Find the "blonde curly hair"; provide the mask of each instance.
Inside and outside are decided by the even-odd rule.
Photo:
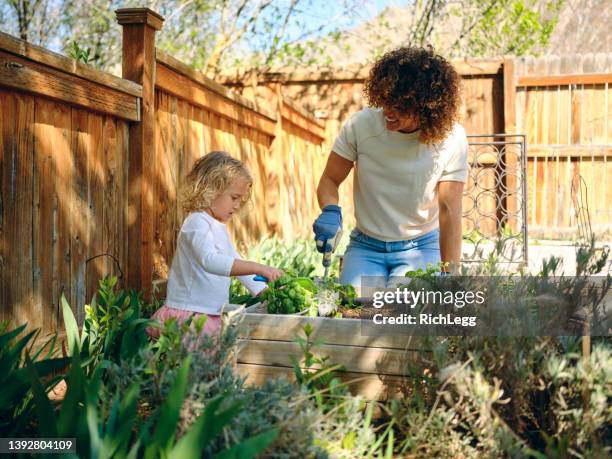
[[[248,182],[248,190],[242,198],[241,211],[251,197],[253,180],[249,171],[242,162],[223,151],[212,151],[197,160],[185,178],[182,187],[182,208],[185,214],[201,211],[210,208],[213,200],[227,189],[236,179],[241,178]]]

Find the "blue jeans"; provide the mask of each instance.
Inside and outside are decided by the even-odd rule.
[[[390,277],[404,276],[407,271],[427,268],[429,264],[437,265],[441,260],[439,242],[439,228],[411,240],[386,242],[366,235],[355,228],[350,235],[350,241],[343,258],[343,264],[339,282],[346,284],[350,284],[357,288],[361,288],[361,276],[375,276],[383,278],[387,283]]]

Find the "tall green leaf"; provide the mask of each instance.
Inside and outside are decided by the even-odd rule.
[[[50,401],[40,381],[40,379],[28,355],[26,355],[26,364],[34,398],[37,413],[39,422],[39,434],[43,437],[57,437],[58,435],[56,419],[54,411]]]
[[[80,341],[79,334],[78,325],[71,308],[66,299],[63,293],[61,297],[61,302],[64,321],[66,332],[66,337],[68,344],[69,354],[74,355],[75,348],[80,349]]]
[[[179,370],[177,377],[172,386],[169,392],[165,402],[160,409],[158,421],[149,445],[146,449],[145,454],[145,459],[151,459],[159,453],[159,450],[167,450],[171,445],[176,431],[187,383],[191,362],[191,356],[188,356],[184,361]]]

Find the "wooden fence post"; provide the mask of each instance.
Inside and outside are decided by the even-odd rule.
[[[151,290],[153,270],[154,208],[155,173],[156,169],[155,154],[155,71],[156,67],[155,46],[155,33],[162,28],[164,18],[148,8],[126,8],[116,10],[117,21],[123,28],[122,63],[122,77],[142,85],[143,89],[141,109],[141,121],[130,124],[129,135],[129,163],[128,220],[128,254],[127,283],[130,288],[143,289],[147,298]]]
[[[518,149],[516,146],[512,146],[510,152],[504,152],[505,170],[506,174],[503,181],[507,192],[511,193],[506,197],[505,210],[506,223],[513,234],[517,234],[520,229],[520,223],[522,216],[520,207],[519,192],[520,184],[519,180],[521,163],[516,153]],[[505,58],[503,62],[504,116],[504,133],[509,134],[517,134],[516,129],[516,79],[514,58]],[[522,199],[526,202],[527,197],[523,195]],[[517,216],[512,219],[511,216]]]

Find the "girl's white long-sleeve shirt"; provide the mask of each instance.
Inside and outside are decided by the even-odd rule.
[[[222,306],[229,303],[230,273],[234,260],[240,259],[232,243],[225,224],[221,223],[206,212],[193,212],[184,221],[178,237],[176,249],[169,276],[167,292],[166,305],[172,307],[200,313],[213,314],[220,314]],[[257,294],[266,287],[265,283],[255,281],[253,275],[237,276],[241,283],[253,294]]]

